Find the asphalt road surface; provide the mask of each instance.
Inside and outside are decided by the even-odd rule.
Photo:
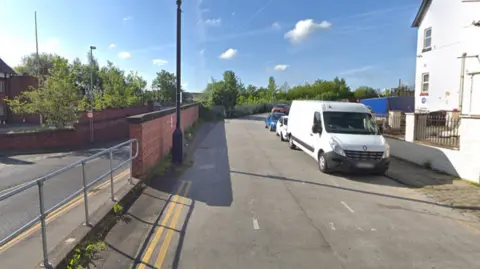
[[[4,156],[0,157],[0,194],[25,183],[45,175],[68,165],[92,155],[112,145],[110,144],[103,147],[98,147],[86,150],[45,154],[10,156]],[[38,187],[33,187],[25,191],[0,202],[0,239],[4,238],[39,215],[39,210]],[[46,181],[44,186],[45,204],[46,209],[51,208],[58,203],[83,187],[82,174],[81,166],[77,166]],[[92,160],[85,165],[87,183],[91,182],[109,170],[110,166],[109,154],[105,154],[96,159]],[[124,146],[114,151],[113,160],[112,164],[115,167],[129,158],[129,146]],[[120,169],[122,171],[129,168],[129,163]]]
[[[130,212],[132,223],[138,221],[138,227],[131,227],[131,232],[111,233],[107,239],[111,251],[103,256],[105,262],[102,268],[124,268],[127,262],[136,264],[136,268],[321,268],[329,269],[342,268],[360,269],[382,268],[480,268],[480,234],[475,221],[448,208],[436,205],[420,194],[385,177],[369,176],[325,175],[319,172],[315,160],[298,150],[292,150],[275,135],[264,128],[263,117],[253,116],[245,119],[230,120],[216,125],[202,142],[194,155],[194,165],[183,174],[177,184],[181,190],[168,200],[162,193],[167,192],[159,187],[142,196]],[[127,252],[134,248],[135,252]]]

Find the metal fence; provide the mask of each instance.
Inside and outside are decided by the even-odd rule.
[[[39,214],[33,219],[4,238],[0,240],[0,248],[35,225],[40,222],[42,243],[43,259],[43,265],[48,268],[50,265],[48,258],[47,235],[46,227],[47,223],[46,220],[48,216],[83,193],[84,206],[85,210],[85,223],[90,225],[89,215],[88,191],[108,176],[110,179],[110,189],[112,201],[115,201],[114,192],[115,194],[114,181],[114,172],[126,164],[129,163],[138,156],[139,145],[136,139],[129,140],[99,152],[69,165],[44,176],[31,181],[26,184],[20,186],[12,189],[0,195],[0,202],[17,195],[36,186],[38,187],[39,209]],[[45,204],[44,183],[50,179],[69,170],[81,166],[81,174],[78,178],[82,180],[82,187],[61,201],[50,208],[46,208]],[[89,183],[86,178],[85,167],[88,162],[108,154],[110,166],[107,172],[99,176]],[[129,158],[114,167],[113,163],[113,151],[117,149],[129,145]],[[133,146],[134,142],[136,146],[136,152],[133,156]],[[132,179],[130,169],[129,181]]]
[[[406,120],[405,113],[398,111],[391,111],[387,114],[375,114],[374,116],[377,124],[382,130],[384,135],[392,136],[399,138],[404,138],[405,134],[406,124]]]
[[[415,114],[415,140],[421,142],[430,144],[436,146],[455,149],[459,149],[459,143],[460,137],[459,133],[460,119],[458,112],[442,111],[438,112],[434,112],[422,114]]]

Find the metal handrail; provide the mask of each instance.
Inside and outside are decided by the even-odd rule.
[[[33,180],[23,185],[12,189],[0,195],[0,202],[18,194],[37,185],[39,194],[40,214],[30,221],[6,237],[0,240],[0,248],[39,222],[41,223],[42,244],[43,254],[43,265],[47,268],[51,267],[48,258],[47,238],[46,227],[46,219],[48,215],[69,202],[82,193],[84,197],[85,215],[85,224],[89,226],[88,197],[88,190],[108,176],[110,176],[110,183],[111,197],[112,201],[116,201],[114,195],[114,172],[127,163],[138,157],[139,151],[139,143],[137,139],[131,139],[99,152],[41,177]],[[49,209],[45,210],[44,199],[44,182],[60,174],[81,165],[82,167],[82,179],[83,187]],[[85,172],[85,165],[90,161],[98,158],[107,153],[109,154],[110,166],[108,171],[87,184]],[[113,166],[113,150],[129,144],[129,158],[125,161],[114,167]],[[135,155],[133,155],[133,143],[137,144]],[[130,168],[129,182],[132,178],[131,170]]]

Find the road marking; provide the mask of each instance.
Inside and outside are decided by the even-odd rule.
[[[331,229],[335,231],[336,229],[336,228],[333,222],[328,223],[330,224]]]
[[[341,201],[341,202],[351,213],[355,213],[353,209],[348,206],[344,201]]]
[[[76,197],[72,199],[72,200],[49,214],[46,219],[47,224],[56,219],[62,215],[66,212],[75,207],[83,201],[83,193],[81,193]],[[39,222],[28,229],[4,245],[0,247],[0,253],[4,252],[4,251],[18,243],[38,230],[41,226],[40,222]],[[118,181],[125,176],[130,174],[129,168],[114,177],[114,182]],[[106,180],[106,181],[97,186],[96,189],[102,189],[106,187],[106,186],[110,184],[110,180]],[[89,192],[88,195],[89,197],[97,194],[99,192]]]
[[[377,230],[375,228],[371,228],[372,233],[373,232]]]
[[[253,224],[254,230],[259,230],[260,229],[258,221],[256,218],[253,218]]]
[[[167,251],[172,239],[172,237],[176,228],[178,221],[180,215],[184,206],[185,201],[186,197],[187,196],[191,185],[191,181],[188,181],[179,206],[175,209],[176,211],[170,224],[170,228],[167,233],[160,250],[159,254],[155,263],[155,267],[158,268],[162,268],[163,262],[164,262]]]
[[[357,225],[355,225],[357,230],[364,231],[362,228]]]
[[[170,217],[176,206],[179,195],[183,188],[185,184],[185,181],[181,181],[179,186],[176,191],[175,195],[170,203],[166,213],[162,221],[153,238],[145,251],[145,252],[142,259],[141,258],[140,265],[136,268],[139,269],[145,269],[150,260],[154,250],[160,239],[163,232],[164,228],[169,220]]]
[[[458,223],[467,228],[473,232],[478,233],[480,233],[480,230],[479,230],[476,228],[470,225],[469,224],[459,220],[457,220]]]

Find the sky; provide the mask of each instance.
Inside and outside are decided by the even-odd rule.
[[[220,80],[224,70],[233,70],[243,83],[261,86],[267,85],[269,76],[274,76],[279,86],[286,82],[291,86],[320,79],[332,79],[336,76],[345,78],[350,87],[354,88],[365,85],[377,88],[389,88],[397,86],[400,78],[406,84],[412,85],[414,81],[417,31],[410,26],[422,0],[207,0],[184,0],[182,6],[182,40],[181,81],[187,91],[198,92],[203,90],[212,77]],[[89,46],[97,46],[94,55],[103,66],[109,60],[126,71],[136,71],[150,83],[161,69],[176,73],[176,0],[90,0],[76,1],[54,0],[0,0],[2,14],[0,18],[0,57],[12,67],[19,64],[22,56],[35,51],[35,27],[34,12],[37,12],[39,51],[58,54],[72,60],[77,57],[86,63]]]

